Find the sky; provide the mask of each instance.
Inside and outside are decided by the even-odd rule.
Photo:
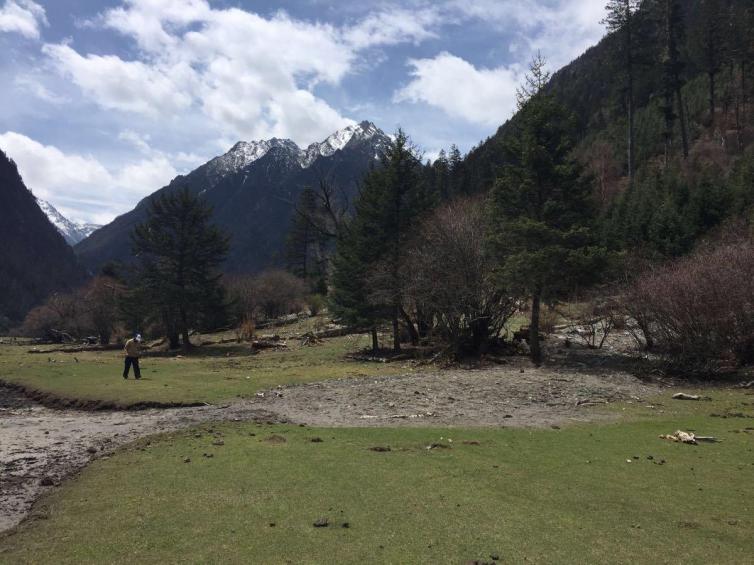
[[[0,0],[0,148],[15,160],[28,188],[73,220],[103,224],[134,207],[139,200],[241,141],[288,137],[303,147],[355,122],[369,120],[390,134],[401,126],[429,159],[455,143],[464,153],[492,134],[515,110],[515,90],[533,55],[539,50],[553,71],[574,59],[603,36],[604,0],[361,0],[96,0]]]

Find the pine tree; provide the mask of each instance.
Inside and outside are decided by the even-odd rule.
[[[590,184],[582,177],[582,168],[572,155],[574,140],[569,136],[574,124],[572,118],[545,87],[550,78],[539,55],[532,63],[525,83],[517,93],[519,113],[513,130],[506,139],[504,165],[492,191],[492,232],[489,245],[501,262],[499,273],[501,286],[508,291],[531,298],[530,346],[532,359],[538,363],[542,360],[539,339],[539,314],[541,301],[555,301],[576,284],[588,281],[598,270],[597,262],[603,253],[592,245],[590,225],[594,217]]]
[[[725,56],[725,22],[726,10],[723,0],[701,0],[699,9],[695,11],[691,31],[691,48],[700,67],[704,69],[708,76],[709,90],[708,98],[710,117],[710,126],[714,131],[715,125],[716,91],[716,77],[720,70]]]
[[[454,143],[451,147],[448,158],[448,167],[450,182],[450,192],[453,197],[461,195],[465,193],[466,169],[463,157],[458,147]]]
[[[439,154],[438,157],[432,165],[432,169],[434,173],[434,178],[435,192],[441,200],[445,201],[449,199],[451,195],[450,176],[450,164],[444,148]]]
[[[332,287],[330,301],[333,314],[349,325],[370,331],[372,338],[372,347],[375,352],[379,349],[377,326],[386,316],[385,309],[374,303],[370,295],[369,278],[371,268],[379,261],[387,242],[386,234],[382,231],[379,215],[383,199],[382,177],[376,169],[366,175],[356,202],[354,218],[339,232],[333,264]]]
[[[665,160],[667,165],[671,152],[674,120],[678,118],[681,132],[683,156],[688,159],[689,146],[685,107],[682,95],[684,62],[681,55],[681,48],[685,33],[683,12],[679,0],[656,0],[655,10],[659,10],[661,22],[662,53],[661,57],[663,73],[664,104],[662,109],[665,121]]]
[[[634,157],[635,135],[634,115],[635,111],[634,86],[635,74],[635,52],[637,48],[636,29],[636,14],[640,5],[640,0],[608,0],[606,7],[607,15],[603,22],[605,23],[609,32],[617,33],[620,38],[620,48],[625,68],[625,76],[624,95],[627,114],[627,166],[629,181],[633,181],[634,171]]]
[[[324,284],[325,241],[322,233],[318,228],[323,222],[318,204],[317,196],[313,189],[307,188],[301,192],[286,242],[286,261],[288,269],[294,274],[305,281],[314,289],[321,290]]]
[[[355,215],[344,237],[339,239],[334,265],[333,286],[333,307],[340,316],[352,324],[368,324],[376,338],[375,328],[380,319],[391,320],[393,332],[393,351],[400,351],[400,319],[406,320],[401,293],[403,260],[405,245],[418,215],[432,205],[430,194],[424,182],[421,162],[405,133],[399,130],[392,145],[385,152],[380,167],[369,172],[365,178],[356,206]],[[416,331],[412,324],[408,329],[414,335]]]
[[[190,325],[224,307],[224,293],[219,282],[220,276],[218,270],[229,250],[229,238],[210,223],[212,209],[191,193],[188,188],[184,188],[152,199],[146,221],[136,226],[132,234],[134,254],[141,259],[140,285],[152,308],[161,313],[169,336],[181,335],[184,349],[190,348],[189,331]]]

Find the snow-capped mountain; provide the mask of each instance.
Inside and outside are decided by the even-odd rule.
[[[391,139],[371,122],[365,121],[342,128],[323,140],[302,148],[291,140],[274,138],[269,140],[239,141],[226,153],[211,160],[184,176],[178,176],[167,186],[141,201],[136,208],[103,227],[75,246],[75,250],[83,262],[93,271],[108,261],[127,261],[131,259],[130,234],[134,226],[145,219],[150,201],[154,196],[185,187],[202,198],[213,207],[213,221],[231,235],[231,248],[226,265],[227,271],[252,272],[279,264],[284,254],[285,239],[297,199],[306,187],[317,187],[323,179],[336,186],[340,195],[353,202],[360,181],[379,156],[391,143]]]
[[[94,224],[73,222],[64,216],[50,203],[37,197],[37,203],[50,221],[64,238],[69,245],[73,246],[87,237],[102,226]]]
[[[324,141],[312,143],[304,149],[300,148],[296,143],[288,139],[273,138],[269,140],[251,141],[252,142],[239,141],[225,154],[211,160],[206,166],[213,175],[223,176],[242,169],[263,157],[273,148],[280,149],[288,153],[303,168],[309,167],[320,157],[327,157],[332,155],[337,151],[344,149],[352,140],[356,142],[375,139],[379,148],[384,148],[385,144],[389,142],[389,138],[371,122],[366,121],[356,124],[350,125],[328,136]]]

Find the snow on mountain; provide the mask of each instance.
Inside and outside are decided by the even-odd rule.
[[[37,198],[38,205],[58,231],[64,238],[68,244],[72,246],[89,236],[93,232],[101,227],[100,225],[74,222],[68,219],[64,216],[51,204],[44,200]]]
[[[239,141],[225,154],[215,158],[208,163],[209,171],[219,177],[243,169],[264,156],[273,148],[282,148],[298,161],[299,165],[303,168],[309,167],[320,157],[327,157],[342,149],[353,140],[362,141],[379,135],[389,141],[389,138],[371,122],[365,121],[358,124],[354,124],[337,131],[329,136],[323,141],[310,144],[306,149],[302,149],[294,142],[288,139],[273,138],[269,140],[264,140],[247,142]]]
[[[303,153],[301,160],[301,167],[309,167],[319,156],[326,157],[331,155],[347,146],[353,140],[360,141],[370,139],[376,135],[380,135],[386,138],[388,137],[372,123],[367,121],[348,126],[332,134],[322,142],[310,144]]]

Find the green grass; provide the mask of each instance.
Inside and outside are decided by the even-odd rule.
[[[187,356],[147,356],[141,360],[142,380],[122,380],[123,355],[120,351],[69,353],[28,353],[29,347],[0,345],[0,379],[63,398],[87,401],[103,401],[125,406],[143,402],[182,403],[216,403],[239,397],[253,396],[257,391],[283,385],[311,382],[347,376],[388,375],[412,370],[400,363],[390,364],[370,363],[347,360],[346,354],[368,346],[368,338],[363,335],[329,339],[318,345],[301,347],[297,340],[289,340],[287,350],[264,350],[253,356],[247,346],[232,344],[205,346]]]
[[[754,396],[720,391],[713,402],[678,402],[663,398],[664,407],[652,409],[625,404],[627,417],[619,423],[570,427],[559,430],[485,429],[313,429],[279,425],[224,424],[213,429],[222,433],[225,445],[215,447],[205,425],[200,438],[188,431],[136,443],[108,459],[99,460],[37,505],[34,518],[0,543],[0,563],[132,563],[136,562],[247,563],[458,563],[498,555],[503,563],[753,563],[754,464],[752,419],[709,417],[709,413],[753,413]],[[657,437],[680,428],[720,437],[721,443],[692,446],[670,443]],[[322,516],[331,519],[329,528],[313,528],[313,522]],[[288,440],[276,445],[263,440],[274,433]],[[425,449],[432,441],[452,445],[452,449]],[[370,452],[369,447],[390,445],[389,453]]]

